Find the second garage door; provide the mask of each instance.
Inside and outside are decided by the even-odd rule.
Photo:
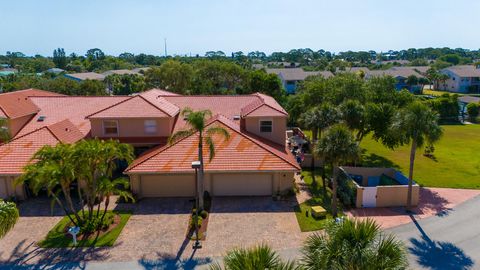
[[[272,195],[272,175],[268,174],[213,174],[212,185],[213,195],[216,196],[268,196]]]
[[[141,193],[143,197],[193,197],[195,193],[195,183],[194,174],[188,175],[142,175],[140,181],[140,187]]]

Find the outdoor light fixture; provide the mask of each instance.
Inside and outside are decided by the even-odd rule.
[[[199,161],[194,161],[191,163],[191,167],[196,170],[195,171],[196,189],[195,195],[196,193],[195,204],[195,239],[196,239],[194,244],[192,248],[195,249],[199,249],[202,247],[200,241],[199,242],[198,225],[198,216],[199,198],[200,194],[197,193],[199,192],[198,185],[198,170],[201,166],[201,162]]]

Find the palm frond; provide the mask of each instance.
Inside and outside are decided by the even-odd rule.
[[[230,136],[228,130],[222,127],[216,126],[218,127],[210,127],[206,132],[208,136],[212,136],[216,134],[217,134],[223,137],[225,141],[226,140],[229,140]]]
[[[210,136],[206,136],[208,137],[205,137],[205,142],[207,145],[209,149],[209,161],[210,161],[214,158],[215,154],[215,145],[212,138]]]
[[[170,136],[168,140],[168,144],[172,144],[176,142],[192,135],[192,134],[196,132],[192,129],[187,129],[189,130],[181,130],[176,132],[172,135]]]

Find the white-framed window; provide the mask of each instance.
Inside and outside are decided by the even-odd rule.
[[[118,135],[118,121],[114,120],[105,120],[104,119],[103,124],[104,135]]]
[[[263,133],[271,133],[273,129],[273,124],[272,120],[260,120],[260,132]]]
[[[157,124],[156,120],[145,120],[144,123],[144,130],[146,134],[155,134],[157,131]]]

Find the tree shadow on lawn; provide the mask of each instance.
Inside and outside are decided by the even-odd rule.
[[[78,269],[85,269],[87,261],[103,261],[109,258],[108,249],[113,247],[89,248],[41,248],[35,245],[35,241],[27,244],[25,239],[17,244],[9,256],[9,258],[0,262],[0,268],[6,267],[9,269],[53,269],[57,270]],[[120,245],[120,243],[114,245]]]
[[[428,236],[412,215],[411,217],[414,223],[421,235],[421,239],[414,238],[410,238],[411,245],[408,249],[410,253],[417,257],[417,263],[424,267],[431,269],[453,269],[451,270],[469,269],[473,267],[474,263],[472,259],[468,255],[463,252],[463,250],[452,243],[441,241],[435,241],[429,238]]]
[[[361,164],[361,165],[365,167],[382,167],[389,168],[400,169],[400,166],[391,160],[373,153],[369,153],[365,150],[362,151]]]

